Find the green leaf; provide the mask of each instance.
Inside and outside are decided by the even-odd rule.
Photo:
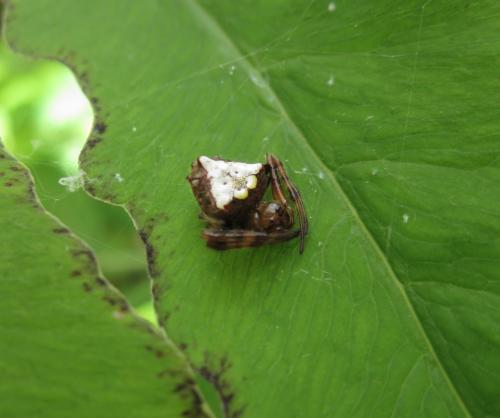
[[[183,357],[162,334],[132,312],[124,298],[101,277],[91,251],[66,228],[44,212],[35,196],[32,183],[26,170],[0,148],[0,229],[2,233],[0,244],[0,291],[2,298],[0,305],[0,370],[2,377],[0,384],[0,415],[7,417],[106,417],[110,416],[147,417],[209,416],[194,385],[193,377]]]
[[[37,186],[37,196],[45,209],[62,221],[74,233],[85,240],[91,247],[99,262],[104,275],[125,294],[132,306],[138,306],[146,302],[149,306],[145,309],[153,313],[148,318],[155,322],[150,292],[150,285],[143,245],[132,224],[130,218],[123,209],[94,199],[82,190],[71,192],[58,182],[61,178],[65,181],[79,173],[78,156],[92,126],[93,116],[91,105],[81,91],[73,74],[66,66],[54,61],[34,61],[14,53],[0,43],[0,139],[12,155],[25,164],[31,173]]]
[[[88,178],[87,189],[100,198],[128,208],[147,246],[157,310],[170,337],[184,348],[191,363],[218,390],[226,417],[256,417],[475,416],[500,415],[500,239],[500,162],[499,77],[500,27],[498,2],[394,1],[384,0],[339,2],[194,0],[126,2],[15,0],[7,16],[7,40],[15,49],[35,56],[56,57],[74,69],[95,106],[97,124],[80,160]],[[207,249],[199,238],[203,224],[197,218],[198,209],[185,179],[191,161],[200,155],[220,155],[233,160],[261,161],[266,151],[279,155],[304,197],[312,225],[303,256],[299,256],[296,241],[277,246],[220,253]]]

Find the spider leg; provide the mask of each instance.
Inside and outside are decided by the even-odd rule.
[[[281,190],[279,179],[282,180],[285,184],[289,192],[292,199],[296,204],[298,213],[300,228],[300,253],[303,253],[305,236],[308,232],[308,221],[304,205],[299,191],[291,181],[288,176],[280,160],[271,154],[267,154],[267,160],[271,170],[271,177],[273,194],[274,198],[278,200],[286,205],[286,200]],[[277,190],[275,196],[275,188]]]
[[[273,198],[281,204],[286,207],[288,207],[288,203],[282,191],[279,179],[277,170],[274,165],[270,160],[270,155],[267,156],[268,161],[268,165],[270,170],[270,181],[272,192]]]
[[[272,244],[287,241],[296,237],[300,234],[300,230],[286,230],[270,233],[241,229],[236,229],[228,230],[207,228],[203,230],[203,237],[207,242],[207,246],[217,250],[225,250],[250,247],[257,247],[268,244]]]
[[[198,213],[198,218],[205,221],[213,228],[218,228],[220,229],[224,227],[225,222],[222,220],[212,217],[211,217],[203,212]]]

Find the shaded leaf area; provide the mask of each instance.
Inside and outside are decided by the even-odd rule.
[[[90,250],[64,226],[45,213],[35,196],[31,179],[26,169],[0,149],[0,229],[2,233],[0,244],[0,331],[2,343],[0,347],[1,394],[0,415],[7,417],[61,417],[116,416],[139,417],[205,417],[209,416],[196,389],[190,372],[183,357],[160,333],[134,314],[124,298],[102,278]]]
[[[89,140],[80,161],[89,178],[87,189],[102,199],[127,206],[147,247],[156,305],[162,325],[195,367],[218,391],[226,416],[271,417],[422,416],[429,417],[498,415],[498,348],[499,210],[493,197],[498,196],[498,123],[494,116],[498,35],[495,2],[450,7],[449,2],[318,2],[246,2],[144,1],[139,4],[119,1],[55,2],[33,1],[14,2],[7,19],[7,39],[15,49],[35,56],[56,57],[74,69],[94,104],[99,126]],[[302,257],[295,242],[266,248],[219,253],[207,249],[199,238],[202,223],[197,219],[198,209],[185,179],[191,161],[201,153],[252,162],[270,151],[280,156],[301,191],[310,215],[311,231]]]

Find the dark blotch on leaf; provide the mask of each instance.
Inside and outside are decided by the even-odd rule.
[[[154,282],[152,286],[152,294],[154,302],[157,303],[159,300],[161,292],[160,286],[158,282]]]
[[[174,390],[175,392],[179,392],[180,393],[185,392],[186,389],[191,387],[194,386],[195,382],[190,378],[185,378],[187,379],[177,385]]]
[[[34,203],[34,207],[39,209],[40,210],[41,209],[38,203],[34,187],[34,184],[31,179],[28,172],[26,171],[25,170],[24,175],[28,180],[28,189],[29,199]]]
[[[95,282],[96,280],[96,282],[99,286],[103,287],[107,286],[107,282],[102,278],[100,277],[96,277]]]
[[[149,241],[149,234],[144,230],[142,229],[138,231],[140,237],[145,245],[148,264],[149,273],[151,277],[155,277],[159,276],[160,272],[159,272],[155,263],[155,249]]]
[[[92,107],[94,108],[96,112],[100,111],[101,107],[100,106],[99,101],[97,97],[91,97],[90,100],[91,104],[92,102]]]
[[[184,398],[192,398],[192,407],[189,409],[182,412],[182,416],[192,418],[201,417],[205,416],[202,407],[203,402],[200,395],[196,389],[194,380],[188,377],[184,381],[180,383],[175,387],[174,391]]]
[[[158,224],[165,223],[169,220],[168,216],[164,213],[160,213],[155,216],[148,219],[145,221],[143,229],[151,233],[156,225]]]
[[[100,134],[102,134],[106,131],[107,127],[107,125],[103,122],[96,122],[94,126],[94,131]]]
[[[150,237],[152,236],[154,229],[159,223],[163,223],[168,221],[168,217],[165,213],[161,213],[153,217],[151,217],[146,220],[143,225],[138,231],[140,237],[145,245],[149,271],[151,277],[156,277],[160,275],[160,272],[156,263],[155,259],[156,253],[154,248],[150,241]],[[133,208],[131,211],[132,215],[137,218],[138,215]]]
[[[64,227],[53,228],[53,232],[57,234],[65,234],[70,233],[70,230]]]
[[[231,405],[235,395],[231,389],[229,383],[224,379],[223,375],[231,366],[231,365],[226,357],[222,357],[216,370],[214,370],[207,364],[210,364],[210,357],[207,352],[205,355],[205,365],[196,369],[200,375],[204,377],[207,381],[211,383],[218,394],[221,401],[224,417],[229,418],[240,418],[243,412],[243,409],[233,410]]]
[[[127,302],[123,299],[118,296],[112,295],[106,295],[102,297],[103,300],[107,302],[112,306],[117,306],[120,312],[125,313],[129,312],[131,310],[130,309]]]
[[[107,302],[112,306],[114,306],[116,305],[116,301],[115,298],[111,297],[107,295],[105,297],[104,295],[102,299]]]
[[[164,351],[160,350],[161,349],[156,349],[152,346],[148,344],[144,346],[145,349],[150,352],[153,352],[157,358],[160,358],[164,356],[165,355]]]
[[[97,262],[94,253],[88,249],[84,248],[80,248],[82,249],[75,249],[71,251],[71,252],[74,257],[82,259],[86,261],[86,266],[88,270],[97,273]]]
[[[165,328],[166,323],[169,319],[171,314],[168,312],[167,312],[160,318],[158,318],[158,324],[161,326],[159,327]]]
[[[100,141],[101,143],[101,138],[97,137],[94,136],[94,137],[89,138],[86,144],[86,147],[90,149],[94,148]]]
[[[76,249],[72,251],[72,254],[77,257],[83,256],[87,258],[94,263],[97,263],[95,256],[91,250],[84,248],[81,249]]]
[[[96,194],[96,190],[95,187],[89,184],[87,184],[86,183],[85,188],[90,194],[94,195]]]

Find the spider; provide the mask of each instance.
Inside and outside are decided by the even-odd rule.
[[[299,192],[289,178],[280,160],[271,154],[267,154],[267,163],[250,164],[224,160],[218,157],[210,158],[202,155],[192,163],[192,172],[187,178],[191,185],[193,193],[201,208],[200,218],[206,220],[208,224],[202,235],[209,247],[219,250],[259,246],[283,242],[300,236],[299,252],[303,253],[305,236],[308,232],[308,222],[303,202]],[[300,229],[292,229],[294,222],[294,210],[288,203],[282,190],[283,183],[297,208]],[[266,190],[270,184],[274,200],[269,202],[263,200]]]

